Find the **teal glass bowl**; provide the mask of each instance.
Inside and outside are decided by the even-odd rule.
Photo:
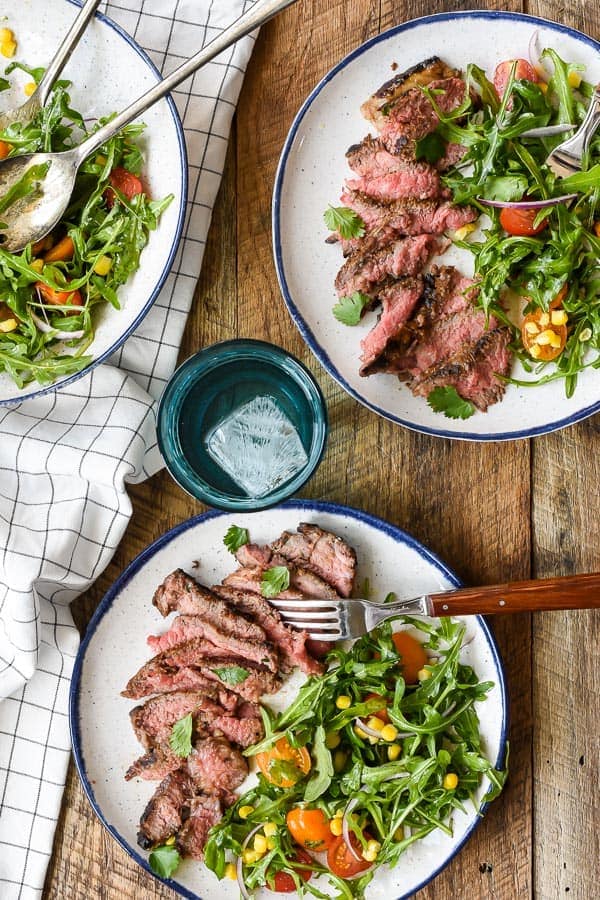
[[[299,490],[310,477],[321,460],[325,447],[328,428],[327,408],[321,390],[310,372],[299,360],[279,347],[259,340],[236,339],[209,346],[188,359],[176,370],[166,387],[159,403],[157,428],[159,448],[171,476],[189,494],[208,505],[227,510],[249,511],[263,509],[281,502]],[[273,466],[273,488],[267,493],[252,496],[232,475],[215,457],[208,447],[221,446],[226,454],[231,453],[232,466],[239,464],[246,470],[257,450],[234,453],[239,445],[231,440],[231,418],[239,415],[240,408],[255,409],[255,403],[266,404],[281,418],[284,435],[279,444],[270,444],[266,438],[265,449],[259,449],[261,471]],[[298,465],[289,464],[292,474],[284,475],[287,463],[282,446],[291,448]],[[271,424],[267,419],[267,429],[259,429],[259,445]]]

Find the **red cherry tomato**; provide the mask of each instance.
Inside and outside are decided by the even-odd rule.
[[[283,893],[290,893],[296,891],[296,885],[292,876],[288,872],[280,871],[274,874],[272,891]],[[295,861],[308,865],[312,864],[313,861],[309,854],[299,848],[296,852],[295,857]],[[305,881],[309,881],[313,873],[311,869],[297,869],[298,875]]]
[[[39,281],[35,283],[35,287],[44,302],[53,305],[61,306],[65,305],[82,306],[83,301],[79,290],[59,292],[43,282]]]
[[[140,179],[132,173],[121,167],[115,167],[110,174],[109,178],[110,184],[122,194],[127,200],[131,200],[135,196],[143,192],[143,186]],[[108,208],[112,208],[116,198],[115,192],[110,187],[105,190],[104,194]]]
[[[515,236],[534,236],[541,232],[547,225],[547,220],[543,219],[537,226],[533,225],[539,210],[532,208],[522,208],[506,207],[501,209],[499,219],[502,228],[509,234]]]
[[[350,878],[366,870],[371,867],[372,863],[361,858],[357,859],[351,851],[342,834],[334,840],[328,850],[327,857],[327,863],[331,872],[341,878]],[[350,831],[350,839],[352,847],[360,856],[362,847],[354,834]],[[365,832],[364,839],[370,839]]]
[[[494,73],[493,83],[500,99],[502,99],[509,80],[512,67],[516,62],[515,72],[514,76],[516,80],[526,80],[537,83],[539,79],[537,72],[527,60],[521,58],[504,61],[497,66]]]

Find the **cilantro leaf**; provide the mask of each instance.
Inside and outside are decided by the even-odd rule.
[[[4,91],[9,89],[10,87],[10,82],[6,79],[2,77],[0,77],[0,91]]]
[[[288,569],[284,566],[276,566],[268,569],[264,572],[261,581],[261,593],[264,597],[269,598],[274,597],[289,587],[290,579],[290,574]]]
[[[227,666],[229,667],[217,668],[213,670],[218,676],[221,681],[231,685],[236,685],[245,681],[250,674],[248,670],[242,667],[236,666]]]
[[[474,405],[469,401],[462,399],[453,386],[446,386],[444,387],[437,387],[430,392],[427,398],[428,405],[436,412],[442,412],[449,418],[458,419],[456,418],[466,419],[473,415],[475,411]]]
[[[180,855],[175,846],[165,844],[154,848],[149,856],[149,863],[150,867],[155,874],[162,878],[170,878],[177,868],[181,860]]]
[[[352,326],[357,325],[360,321],[363,309],[371,302],[371,298],[359,292],[355,292],[350,296],[341,298],[333,308],[333,314],[336,319],[344,324]]]
[[[433,131],[415,142],[415,156],[417,160],[424,160],[431,164],[434,164],[443,157],[446,151],[446,143],[442,136],[437,132]]]
[[[192,716],[191,713],[179,720],[172,726],[169,742],[171,748],[175,754],[183,758],[188,757],[192,749],[191,739],[192,731]]]
[[[231,525],[226,533],[223,541],[226,547],[231,553],[235,553],[239,548],[249,542],[249,533],[247,529],[235,525]]]
[[[365,233],[365,225],[362,219],[352,210],[346,207],[334,207],[330,205],[324,214],[324,219],[327,226],[331,231],[337,231],[343,239],[362,237]]]

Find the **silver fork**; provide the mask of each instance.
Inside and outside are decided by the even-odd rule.
[[[600,125],[600,83],[594,91],[584,120],[573,136],[564,141],[551,151],[545,162],[558,177],[566,177],[580,170],[582,165],[582,158],[587,149],[594,134]]]
[[[360,637],[384,621],[404,615],[446,616],[595,608],[600,608],[600,573],[532,580],[474,588],[461,588],[440,593],[430,594],[404,601],[377,603],[361,599],[343,599],[333,600],[321,599],[291,600],[274,598],[269,601],[277,608],[286,624],[306,631],[312,639],[331,641]]]

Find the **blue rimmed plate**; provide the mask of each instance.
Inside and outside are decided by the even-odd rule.
[[[327,234],[322,215],[328,204],[338,205],[342,183],[348,173],[344,153],[371,129],[360,113],[360,104],[392,75],[392,63],[403,70],[434,54],[461,69],[473,61],[491,74],[498,62],[508,58],[527,57],[531,35],[539,29],[539,46],[552,46],[565,59],[585,65],[588,81],[600,81],[600,43],[563,25],[525,15],[502,12],[473,11],[439,14],[407,22],[367,41],[335,66],[312,91],[294,120],[284,146],[276,178],[273,205],[274,252],[279,282],[286,304],[305,341],[332,377],[354,398],[391,421],[425,433],[456,439],[491,441],[530,437],[565,427],[599,411],[600,374],[591,368],[580,375],[574,396],[567,399],[562,381],[530,389],[509,385],[503,401],[465,421],[449,419],[432,411],[423,398],[416,398],[395,376],[380,374],[366,378],[358,376],[360,341],[375,323],[375,313],[369,313],[357,327],[348,327],[335,320],[330,310],[336,301],[334,278],[343,261],[339,248],[324,243]],[[443,258],[444,263],[458,265],[466,275],[472,274],[472,256],[453,247]],[[516,377],[527,376],[517,363],[512,371]]]
[[[234,562],[222,540],[230,524],[248,528],[253,542],[271,541],[285,529],[294,529],[301,521],[315,522],[345,538],[358,551],[358,584],[368,577],[375,598],[393,589],[401,599],[458,585],[458,579],[436,556],[404,532],[377,518],[354,509],[321,502],[291,501],[279,507],[255,514],[209,512],[183,523],[159,538],[133,561],[104,598],[90,623],[76,661],[70,696],[70,720],[75,759],[82,783],[95,811],[110,833],[141,866],[149,871],[147,855],[138,849],[135,839],[140,816],[156,785],[146,782],[124,782],[123,773],[141,752],[127,717],[133,703],[119,696],[130,676],[150,657],[145,638],[166,626],[151,602],[153,591],[169,572],[180,566],[205,583],[216,583],[232,570]],[[469,814],[456,814],[453,837],[435,833],[409,848],[394,871],[379,871],[367,891],[367,897],[407,898],[430,881],[457,854],[480,820],[473,809]],[[501,765],[504,758],[508,715],[505,679],[497,647],[484,619],[470,616],[462,661],[472,665],[480,678],[496,683],[485,702],[478,704],[482,735],[489,758]],[[190,900],[237,900],[239,893],[236,883],[218,880],[202,864],[186,859],[168,884]],[[268,703],[281,709],[288,705],[303,680],[298,673]],[[478,792],[482,799],[489,785],[484,780]],[[264,900],[273,895],[266,890],[258,895]]]
[[[89,366],[74,375],[59,377],[49,388],[32,382],[20,390],[5,373],[0,373],[0,406],[35,397],[72,383],[113,354],[140,324],[152,306],[171,268],[183,226],[187,192],[187,159],[182,126],[172,98],[168,97],[153,105],[142,117],[147,126],[142,142],[145,158],[143,178],[150,195],[157,199],[172,193],[175,198],[161,217],[158,228],[150,234],[149,242],[142,254],[140,268],[119,291],[120,311],[105,303],[95,319],[95,338],[86,352],[93,357]],[[70,90],[73,106],[87,118],[94,119],[121,110],[160,80],[160,74],[147,55],[123,29],[98,12],[87,28],[62,75],[73,83]],[[11,4],[4,24],[15,32],[18,44],[15,59],[33,66],[47,65],[67,32],[79,8],[72,0],[21,0]],[[1,109],[9,108],[23,102],[23,85],[30,79],[24,72],[12,75],[13,87],[0,96]]]

